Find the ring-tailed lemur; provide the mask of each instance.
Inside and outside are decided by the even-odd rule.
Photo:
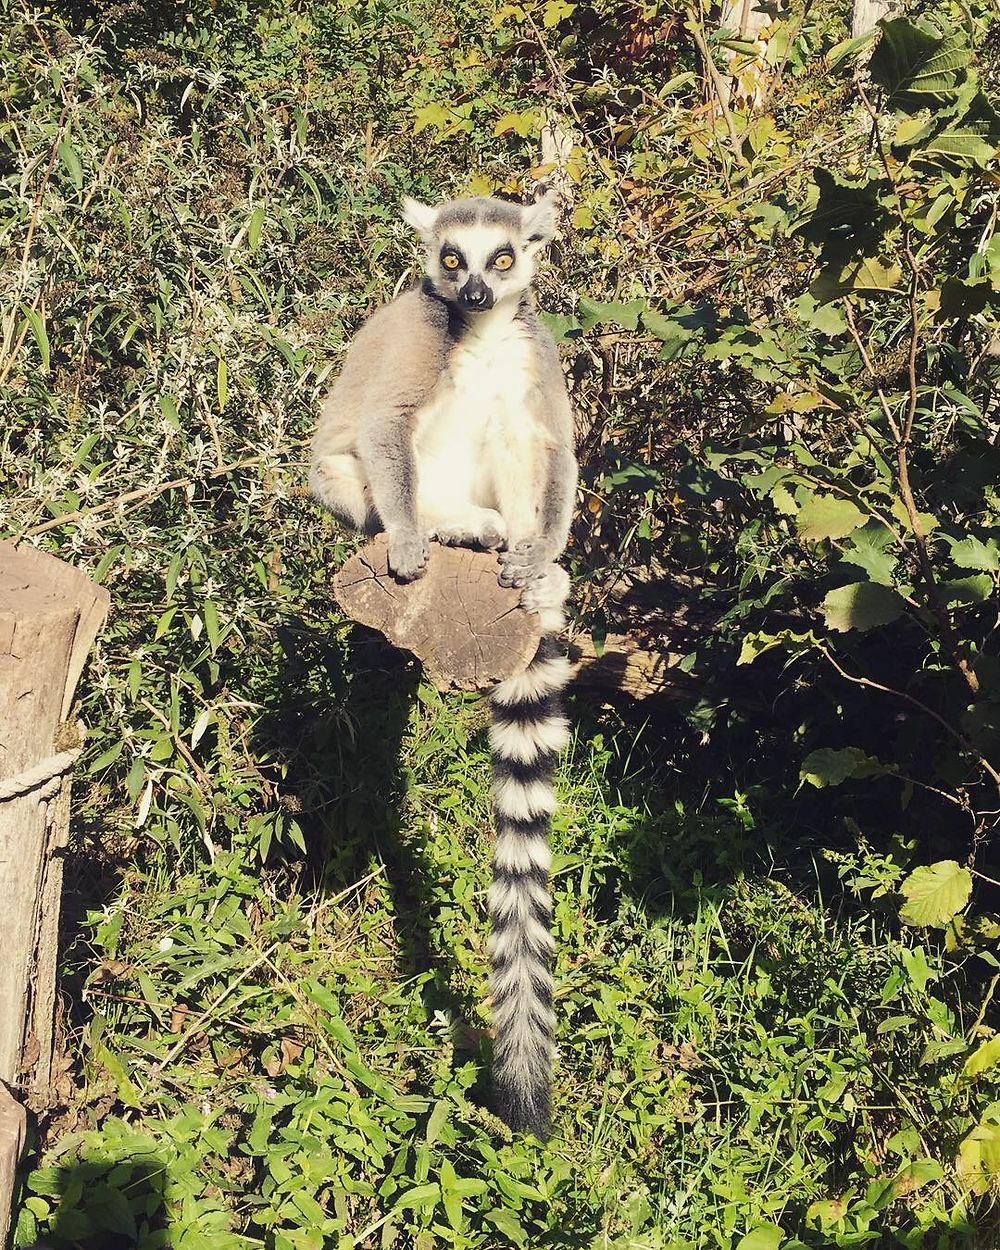
[[[555,802],[551,775],[569,733],[559,705],[569,667],[556,642],[570,579],[556,563],[567,542],[577,479],[572,412],[555,344],[535,314],[530,290],[536,254],[555,234],[554,204],[548,196],[526,208],[492,198],[461,199],[433,208],[407,198],[402,214],[427,246],[426,274],[420,286],[401,295],[368,319],[351,345],[343,369],[325,402],[313,445],[311,491],[339,518],[364,532],[386,529],[390,569],[402,580],[412,580],[424,571],[430,540],[499,550],[501,584],[522,588],[522,606],[539,613],[545,634],[527,671],[499,684],[492,693],[492,741],[497,839],[489,901],[492,929],[489,947],[495,1036],[493,1075],[498,1112],[511,1127],[545,1135],[549,1116],[553,1032],[548,829]]]

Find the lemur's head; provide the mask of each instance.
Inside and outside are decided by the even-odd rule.
[[[403,201],[402,218],[415,229],[428,248],[426,272],[440,295],[467,312],[487,311],[502,301],[517,300],[533,280],[536,254],[553,237],[555,230],[555,201],[551,193],[526,208],[488,196],[456,200],[432,207],[409,198]]]

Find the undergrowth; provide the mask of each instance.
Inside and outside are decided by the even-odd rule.
[[[680,5],[358,3],[4,4],[1,103],[0,531],[82,566],[111,589],[114,609],[87,671],[80,712],[88,728],[67,867],[58,1078],[33,1127],[15,1244],[94,1247],[558,1247],[767,1250],[853,1246],[988,1250],[1000,1243],[994,1200],[1000,1167],[995,921],[988,911],[996,735],[996,163],[997,24],[988,6],[944,5],[935,27],[896,25],[881,51],[847,41],[846,5],[781,9],[763,35],[763,101],[722,106],[707,84],[705,55],[752,78],[757,52]],[[584,487],[570,554],[581,634],[632,633],[645,648],[681,651],[674,694],[648,708],[577,694],[554,834],[559,1052],[553,1140],[514,1140],[486,1109],[485,892],[489,860],[488,760],[481,703],[426,687],[411,664],[335,613],[329,577],[354,544],[305,498],[303,465],[317,402],[355,326],[419,270],[416,245],[397,218],[402,195],[530,194],[542,124],[554,117],[572,133],[570,227],[540,281],[540,299],[563,349],[579,417]],[[923,512],[908,511],[898,476],[900,444]],[[939,76],[914,89],[913,49]],[[913,398],[906,440],[892,428]]]

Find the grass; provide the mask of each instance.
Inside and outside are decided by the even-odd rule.
[[[412,665],[334,613],[328,577],[352,544],[303,497],[304,452],[316,405],[351,329],[416,266],[416,249],[394,217],[400,195],[527,189],[539,119],[525,118],[525,87],[586,113],[590,147],[577,155],[578,231],[542,279],[545,307],[568,316],[582,291],[599,302],[588,334],[564,342],[592,461],[606,465],[662,450],[731,385],[719,370],[657,363],[660,341],[605,342],[601,308],[705,268],[703,251],[715,249],[723,299],[736,301],[766,246],[728,217],[726,148],[682,83],[671,107],[684,125],[650,125],[628,84],[572,78],[573,41],[556,29],[542,53],[510,16],[493,28],[477,7],[324,3],[276,8],[219,1],[185,8],[5,4],[3,113],[0,451],[6,473],[0,528],[86,568],[111,587],[115,606],[81,692],[90,737],[78,782],[64,913],[59,1078],[32,1131],[16,1245],[296,1250],[515,1246],[639,1250],[795,1250],[842,1246],[991,1250],[1000,1240],[992,1199],[996,1071],[963,1066],[990,1028],[991,965],[977,956],[950,957],[938,935],[899,927],[893,890],[903,870],[891,812],[862,830],[792,791],[796,772],[777,749],[765,760],[700,746],[674,713],[638,723],[578,696],[554,834],[559,1036],[555,1132],[549,1144],[514,1139],[486,1110],[485,895],[491,841],[483,703],[429,690]],[[718,512],[685,512],[675,496],[643,507],[627,491],[584,513],[572,553],[589,622],[599,628],[608,584],[651,552],[660,508],[686,542]],[[814,66],[782,101],[796,125],[762,152],[756,179],[786,168],[791,131],[804,134],[786,185],[813,163]],[[620,32],[606,12],[592,39],[613,74]],[[844,22],[823,10],[806,29],[812,47],[832,45]],[[647,220],[627,197],[626,174],[654,199]],[[530,11],[536,34],[563,18],[544,4]],[[795,269],[780,255],[768,262],[779,293]],[[631,137],[620,130],[627,108],[643,123]],[[682,248],[695,205],[702,234]],[[657,229],[682,249],[665,262]],[[967,1142],[983,1141],[978,1172]]]

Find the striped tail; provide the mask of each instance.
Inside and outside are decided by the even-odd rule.
[[[547,1136],[550,1114],[554,1026],[552,1005],[554,941],[550,929],[552,906],[549,888],[549,824],[556,802],[552,778],[557,760],[568,739],[568,725],[561,710],[561,693],[569,680],[569,664],[553,635],[544,636],[528,669],[498,685],[493,692],[490,740],[493,754],[496,843],[492,883],[488,900],[492,926],[489,948],[494,1035],[493,1083],[497,1114],[513,1129],[531,1131],[541,1138]]]

